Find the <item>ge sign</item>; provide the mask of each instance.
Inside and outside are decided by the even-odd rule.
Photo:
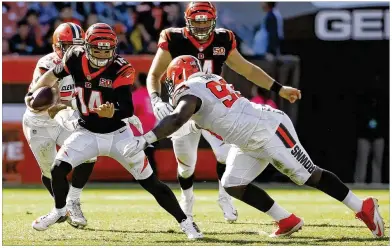
[[[315,32],[317,37],[322,40],[351,40],[349,39],[358,40],[378,40],[389,39],[389,9],[385,10],[355,10],[351,11],[341,10],[327,10],[318,12],[315,19]]]

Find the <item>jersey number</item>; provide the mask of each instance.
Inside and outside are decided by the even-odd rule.
[[[206,87],[219,99],[227,98],[221,102],[228,108],[230,108],[233,104],[241,95],[239,92],[235,92],[234,87],[232,85],[228,85],[226,81],[224,79],[220,79],[219,82],[213,81],[207,82]],[[229,86],[234,92],[232,92],[226,87]]]
[[[89,113],[93,112],[93,108],[96,108],[102,105],[102,94],[100,91],[96,91],[92,90],[89,100],[88,105],[88,109],[84,101],[84,88],[80,87],[77,87],[75,90],[77,95],[78,95],[81,107],[80,111],[81,111],[83,115],[87,116],[90,114]]]
[[[206,72],[204,73],[209,74],[214,73],[213,68],[213,60],[204,60],[203,67],[203,72]]]

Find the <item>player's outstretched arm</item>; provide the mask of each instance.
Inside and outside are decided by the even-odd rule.
[[[57,75],[55,75],[54,70],[56,68],[53,68],[44,73],[32,87],[30,88],[29,93],[32,93],[38,89],[45,86],[49,87],[53,87],[59,79]]]
[[[200,99],[195,96],[191,95],[186,95],[181,98],[177,106],[172,113],[161,120],[158,124],[151,132],[153,132],[158,140],[166,137],[172,134],[184,125],[192,116],[197,108]]]
[[[300,90],[291,87],[283,86],[278,83],[264,71],[259,67],[246,60],[238,51],[237,49],[233,49],[225,63],[232,69],[238,73],[242,75],[250,81],[259,86],[266,89],[277,92],[281,97],[286,99],[293,103],[297,100],[301,98],[301,94]]]
[[[169,115],[163,118],[154,129],[143,135],[139,137],[135,137],[135,141],[125,146],[123,154],[127,157],[131,157],[137,154],[146,148],[148,145],[153,143],[172,134],[176,131],[190,119],[197,108],[198,104],[199,106],[200,99],[195,96],[191,95],[186,95],[181,97],[179,102],[175,110]]]
[[[171,54],[167,51],[163,50],[162,48],[158,48],[158,50],[153,60],[152,64],[148,73],[146,85],[147,85],[147,89],[150,95],[154,93],[158,96],[160,96],[161,92],[161,78],[162,76],[165,72],[172,59]]]

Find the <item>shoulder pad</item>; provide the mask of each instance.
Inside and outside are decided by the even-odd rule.
[[[53,53],[48,54],[38,60],[37,65],[36,67],[41,69],[50,70],[50,69],[55,67],[57,64],[61,63],[61,59],[57,56],[57,54],[53,52]]]

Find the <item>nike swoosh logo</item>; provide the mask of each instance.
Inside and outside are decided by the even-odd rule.
[[[140,141],[138,139],[137,142],[136,147],[138,147]]]
[[[377,222],[378,232],[376,235],[380,237],[382,236],[382,234],[381,229],[379,224]]]
[[[127,130],[124,130],[122,131],[119,132],[122,133],[126,131]]]

